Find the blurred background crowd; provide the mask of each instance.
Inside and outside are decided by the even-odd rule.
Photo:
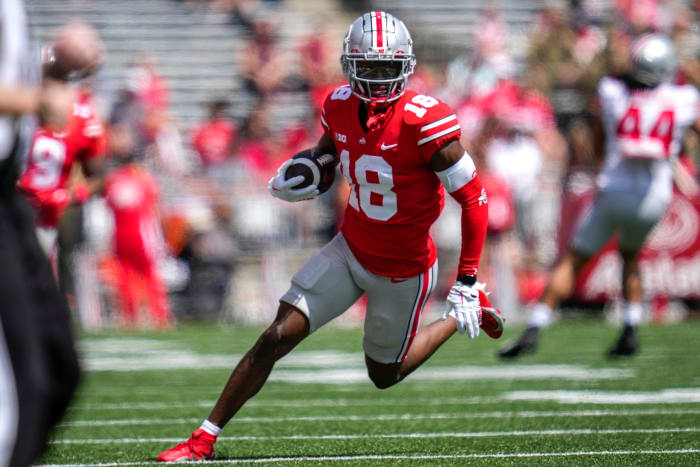
[[[596,110],[596,85],[603,74],[620,74],[625,70],[631,41],[641,33],[660,30],[673,37],[681,57],[677,80],[700,85],[698,2],[663,0],[548,0],[454,1],[383,0],[354,2],[289,0],[27,0],[27,11],[36,42],[44,42],[66,21],[80,19],[95,28],[107,47],[102,68],[79,85],[89,92],[108,133],[107,164],[116,170],[120,154],[131,154],[139,168],[150,175],[159,224],[150,241],[161,244],[155,270],[167,292],[165,304],[150,299],[155,286],[141,277],[132,278],[137,318],[124,317],[124,285],[113,246],[120,220],[104,197],[96,196],[66,212],[60,225],[58,275],[81,325],[88,330],[125,326],[152,327],[169,308],[175,320],[227,320],[251,323],[269,322],[295,269],[336,233],[345,204],[348,188],[343,181],[316,200],[291,204],[274,199],[267,193],[267,181],[286,158],[316,143],[322,132],[318,114],[326,93],[345,81],[339,62],[342,39],[349,24],[363,11],[383,9],[402,19],[413,36],[418,63],[408,87],[446,101],[455,109],[462,128],[463,144],[474,158],[489,195],[489,234],[479,276],[493,291],[492,300],[512,322],[520,318],[526,305],[537,298],[578,214],[590,197],[602,155],[595,152],[590,121]],[[700,248],[693,246],[698,236],[698,200],[684,200],[690,209],[675,215],[667,229],[671,248],[657,247],[649,267],[657,270],[662,259],[674,272],[686,267],[688,277],[650,290],[655,319],[669,319],[674,309],[693,310],[700,296]],[[454,277],[460,247],[459,208],[448,198],[444,212],[434,227],[442,277],[432,301],[439,310]],[[590,274],[569,305],[596,307],[618,292],[615,259],[599,260],[600,272]],[[685,137],[683,157],[691,169],[699,153],[696,133]],[[673,235],[693,227],[692,245],[680,251]],[[352,324],[359,317],[360,308],[350,310],[340,322]],[[687,226],[692,213],[697,224]]]

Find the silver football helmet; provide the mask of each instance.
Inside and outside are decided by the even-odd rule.
[[[404,23],[388,13],[379,11],[366,12],[353,22],[345,35],[341,60],[343,71],[348,78],[352,91],[357,97],[366,102],[390,102],[399,98],[405,90],[408,77],[413,73],[415,65],[415,57],[413,53],[413,42],[409,32]]]
[[[678,65],[677,53],[674,44],[666,35],[655,33],[642,35],[633,43],[631,51],[631,74],[637,81],[645,85],[652,87],[656,86],[664,81],[670,80],[675,72]]]

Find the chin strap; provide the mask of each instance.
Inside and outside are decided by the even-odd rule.
[[[377,108],[378,106],[377,101],[371,101],[368,106],[367,112],[368,116],[366,124],[368,130],[372,130],[380,126],[387,116],[392,110],[388,108],[382,108],[379,112]]]

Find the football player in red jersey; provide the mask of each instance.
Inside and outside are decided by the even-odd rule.
[[[412,39],[403,23],[386,12],[367,12],[352,23],[345,37],[341,62],[350,84],[336,89],[325,99],[321,119],[324,133],[315,149],[338,157],[343,175],[351,187],[342,231],[295,273],[289,290],[282,296],[276,318],[236,367],[210,415],[187,441],[161,453],[157,460],[213,459],[216,437],[241,406],[261,389],[275,363],[312,332],[343,313],[364,294],[367,298],[363,345],[369,377],[378,388],[387,388],[402,380],[425,361],[457,330],[477,338],[480,327],[493,337],[501,336],[503,322],[498,311],[491,308],[481,284],[477,283],[477,269],[487,227],[487,199],[472,160],[460,144],[460,127],[452,110],[438,99],[406,90],[406,83],[415,66]],[[435,285],[437,269],[436,250],[428,230],[439,215],[444,203],[444,187],[462,205],[462,245],[458,275],[447,299],[449,306],[442,319],[420,329],[421,313]],[[286,162],[268,183],[273,196],[292,202],[314,197],[320,192],[315,185],[295,190],[301,176],[285,180]]]
[[[159,187],[156,180],[146,171],[133,161],[133,156],[121,156],[124,165],[110,173],[106,178],[104,196],[114,216],[114,253],[119,266],[117,273],[117,294],[121,307],[121,312],[127,327],[135,327],[137,323],[137,310],[142,294],[147,297],[152,324],[159,330],[168,330],[172,323],[172,317],[166,294],[167,290],[157,270],[158,261],[165,255],[165,242],[163,238],[157,207]]]
[[[65,208],[72,203],[82,203],[93,193],[101,189],[103,173],[103,156],[106,142],[103,126],[93,107],[91,93],[85,89],[74,92],[74,101],[65,125],[59,127],[44,123],[35,133],[30,147],[26,169],[16,185],[35,208],[38,237],[45,252],[51,257],[55,255],[57,231],[59,221]],[[59,30],[53,43],[47,50],[45,61],[44,80],[68,89],[72,80],[86,77],[94,72],[101,61],[103,47],[97,33],[89,26],[83,23],[69,23]],[[70,185],[69,180],[75,162],[80,162],[87,183]]]

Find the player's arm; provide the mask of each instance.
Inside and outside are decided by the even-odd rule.
[[[485,239],[488,219],[488,211],[486,194],[476,172],[475,165],[458,140],[454,140],[436,151],[430,161],[430,166],[452,197],[460,204],[462,209],[461,222],[462,243],[457,278],[447,298],[448,308],[443,317],[452,316],[456,319],[458,328],[461,333],[466,332],[471,339],[479,335],[479,316],[480,310],[477,277],[479,262]]]
[[[29,87],[20,86],[16,87],[0,86],[0,113],[4,114],[19,115],[27,113],[34,113],[37,111],[39,102],[39,94],[38,89]]]
[[[37,114],[41,124],[46,124],[58,128],[63,127],[69,115],[72,104],[73,92],[50,80],[46,80],[38,87],[19,86],[15,87],[0,85],[0,114],[20,115],[25,114]]]
[[[300,175],[286,179],[284,174],[294,161],[290,158],[283,163],[278,169],[276,173],[268,182],[268,189],[272,196],[290,202],[306,200],[314,198],[320,194],[318,187],[313,183],[303,188],[294,189],[295,186],[304,180],[304,177]],[[336,155],[336,150],[332,139],[324,133],[317,144],[314,149],[316,154],[331,154]]]
[[[486,234],[488,211],[486,196],[472,160],[461,145],[456,139],[435,152],[430,161],[430,165],[432,169],[440,179],[448,192],[462,207],[462,247],[459,264],[458,277],[471,276],[475,282],[478,269],[478,265]],[[465,279],[471,283],[471,279]]]
[[[77,203],[82,203],[90,196],[103,193],[104,189],[106,172],[106,157],[93,157],[82,162],[82,171],[85,178],[84,184],[80,184],[73,187],[72,194],[72,202]]]

